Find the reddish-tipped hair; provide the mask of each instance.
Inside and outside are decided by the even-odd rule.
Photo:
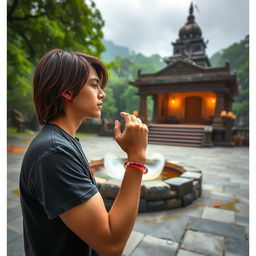
[[[100,80],[100,84],[103,89],[106,86],[108,79],[106,68],[99,58],[82,53],[76,52],[69,52],[58,49],[53,49],[44,55],[36,66],[33,82],[34,92],[34,102],[37,115],[40,124],[44,124],[57,118],[60,114],[64,114],[64,100],[62,96],[63,92],[71,92],[73,97],[74,98],[85,84],[88,79],[90,66],[94,68]]]

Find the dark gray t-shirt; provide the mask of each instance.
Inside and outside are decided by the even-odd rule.
[[[32,141],[24,157],[21,169],[20,178],[21,203],[23,215],[24,241],[26,256],[73,256],[98,255],[84,242],[66,226],[58,216],[68,210],[82,203],[90,198],[98,192],[95,181],[89,169],[89,164],[84,154],[78,139],[71,136],[59,127],[52,124],[47,124],[42,129],[38,135]]]

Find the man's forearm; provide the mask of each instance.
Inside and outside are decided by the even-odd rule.
[[[117,240],[119,245],[124,248],[125,245],[128,239],[134,225],[137,215],[140,196],[140,192],[141,186],[142,175],[140,171],[134,168],[128,167],[125,173],[120,190],[112,207],[109,213],[109,223],[111,231],[113,238]]]

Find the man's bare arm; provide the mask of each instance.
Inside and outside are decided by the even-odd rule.
[[[125,172],[120,190],[114,203],[109,213],[106,210],[101,195],[98,193],[87,201],[71,209],[60,215],[61,218],[66,225],[85,242],[101,255],[108,256],[112,256],[121,255],[127,241],[134,225],[138,209],[142,176],[141,172],[129,166]],[[121,115],[125,119],[126,125],[125,130],[121,134],[120,127],[120,123],[116,122],[114,130],[115,132],[115,138],[120,147],[128,154],[128,161],[133,161],[139,163],[144,164],[146,157],[146,151],[148,130],[146,126],[141,123],[140,119],[125,113]]]

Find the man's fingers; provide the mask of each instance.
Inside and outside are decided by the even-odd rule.
[[[145,127],[148,132],[148,126],[147,125],[143,123],[144,129]]]
[[[137,123],[137,117],[135,115],[131,115],[131,120],[135,123]]]
[[[121,117],[125,118],[124,119],[126,124],[131,123],[131,118],[130,114],[129,114],[125,112],[122,112],[120,113]]]
[[[142,122],[140,118],[135,118],[137,119],[137,123],[142,124]]]
[[[118,138],[121,134],[121,128],[120,130],[121,126],[121,125],[119,121],[117,120],[115,120],[114,133],[115,139]]]

